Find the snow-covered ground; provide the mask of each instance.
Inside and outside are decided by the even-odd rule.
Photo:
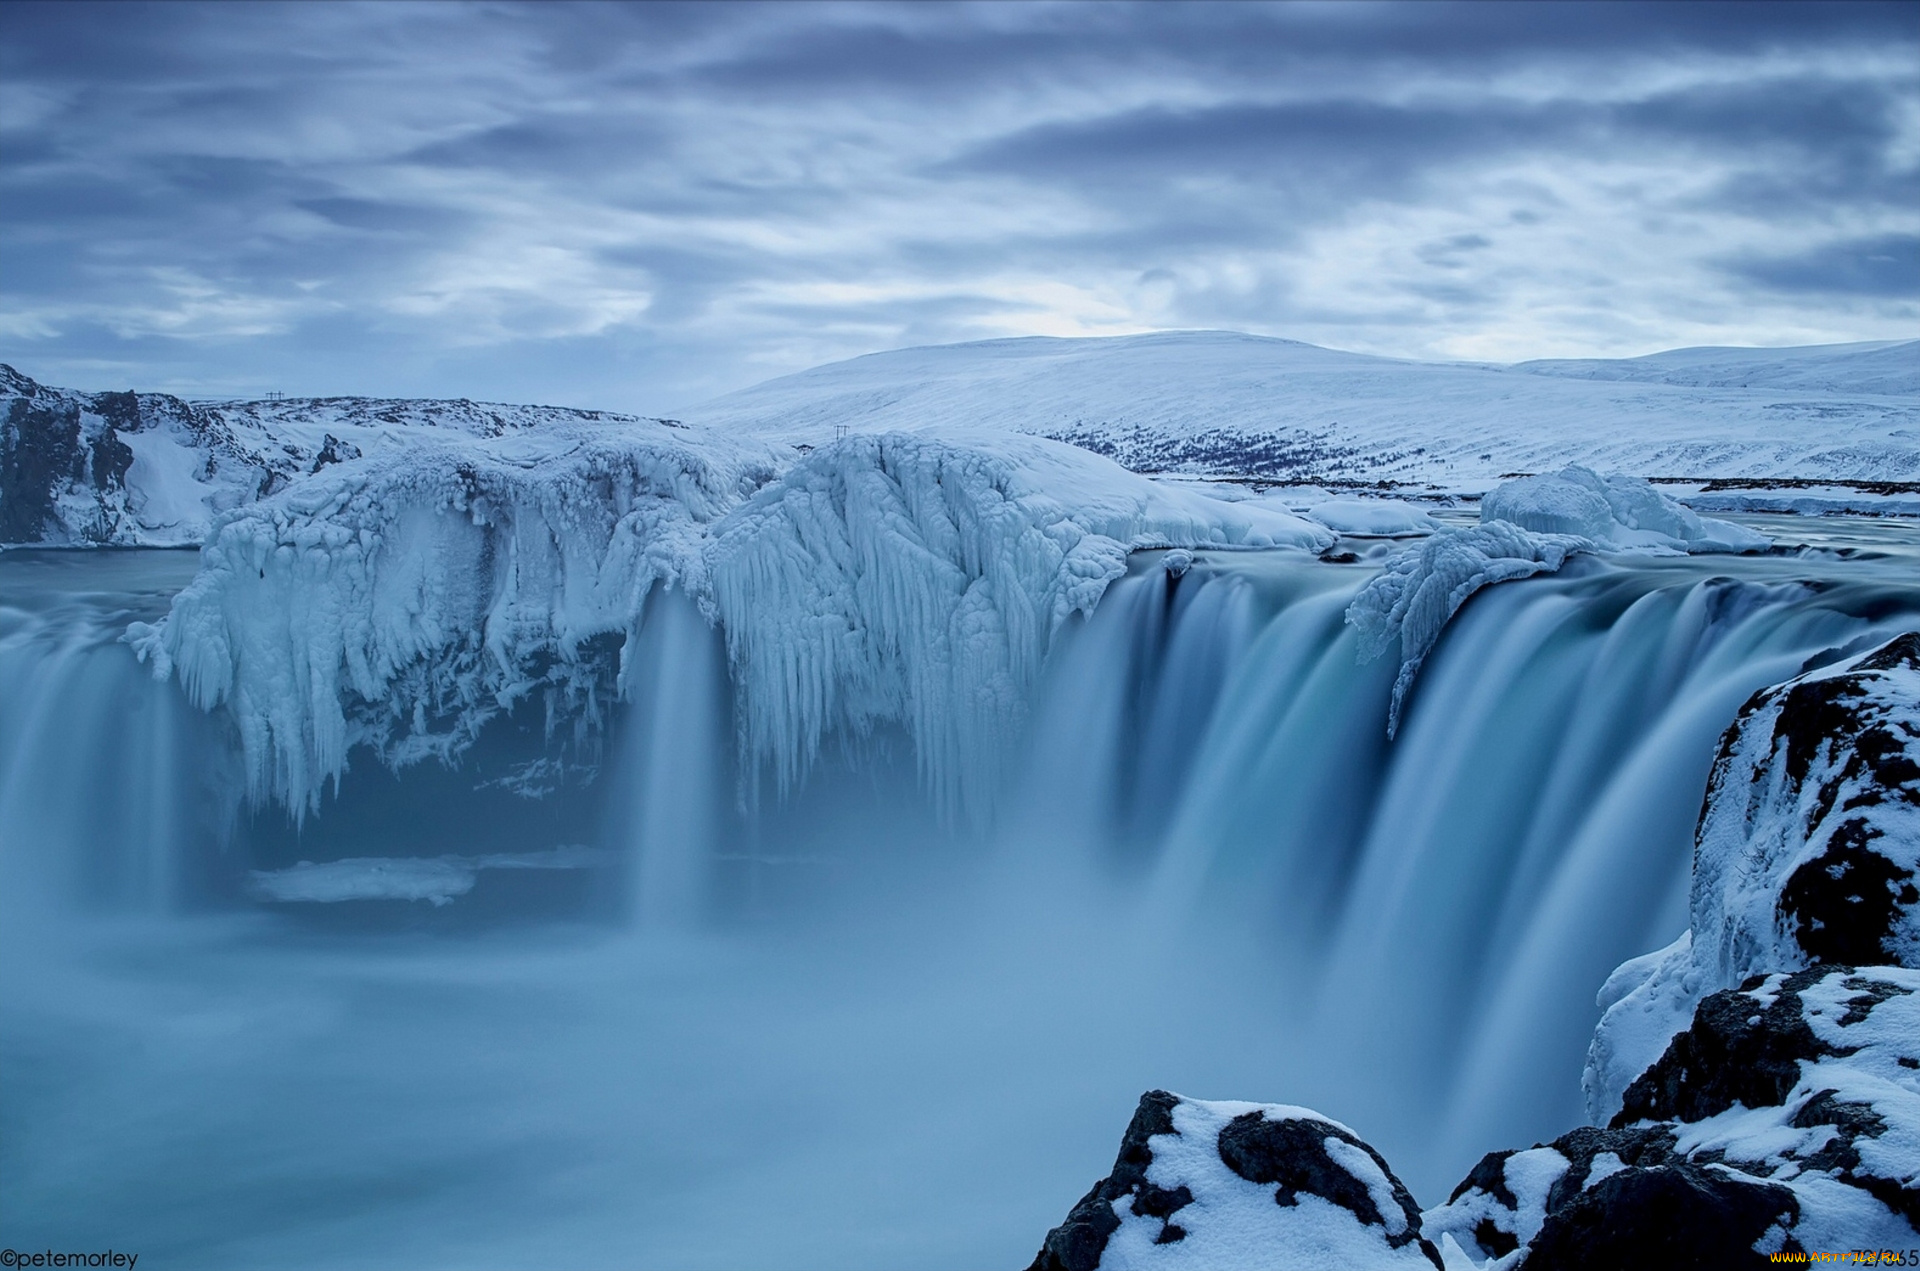
[[[1227,332],[1178,332],[1102,339],[1015,339],[879,353],[777,379],[687,411],[686,419],[817,446],[842,430],[939,429],[961,424],[1055,436],[1100,450],[1135,470],[1181,470],[1309,480],[1394,481],[1479,493],[1506,473],[1550,471],[1571,463],[1642,476],[1920,481],[1920,341],[1779,349],[1680,350],[1628,361],[1540,362],[1510,366],[1416,362],[1335,351],[1292,341]]]

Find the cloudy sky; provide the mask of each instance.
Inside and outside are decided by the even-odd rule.
[[[300,5],[0,5],[0,359],[51,383],[222,394],[265,391],[470,396],[662,411],[805,365],[885,348],[1011,335],[1099,335],[1171,328],[1235,328],[1375,353],[1484,359],[1636,354],[1679,345],[1808,343],[1920,335],[1920,5],[1244,4]]]

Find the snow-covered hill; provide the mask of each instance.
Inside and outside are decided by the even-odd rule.
[[[981,426],[1054,436],[1101,451],[1132,468],[1322,480],[1390,480],[1479,492],[1504,473],[1549,471],[1575,461],[1600,470],[1669,477],[1750,477],[1900,481],[1920,480],[1920,341],[1788,349],[1685,349],[1627,361],[1537,362],[1513,366],[1405,361],[1336,351],[1292,341],[1225,332],[1178,332],[1102,339],[1017,339],[886,352],[824,366],[741,391],[688,412],[688,419],[813,445],[851,431]]]

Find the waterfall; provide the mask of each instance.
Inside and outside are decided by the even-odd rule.
[[[1599,983],[1619,961],[1666,943],[1684,924],[1691,832],[1717,738],[1750,692],[1920,625],[1920,581],[1900,555],[1577,559],[1558,573],[1488,588],[1460,611],[1422,667],[1396,739],[1385,727],[1398,658],[1363,661],[1345,609],[1377,562],[1325,563],[1299,552],[1138,552],[1090,615],[1066,618],[1024,715],[1024,740],[968,782],[1000,791],[985,828],[942,821],[939,783],[903,729],[829,737],[803,783],[783,800],[745,769],[726,641],[681,590],[656,589],[622,661],[623,700],[593,722],[533,696],[499,715],[454,769],[430,758],[393,774],[364,752],[302,824],[277,807],[250,808],[234,729],[137,664],[118,636],[129,620],[155,617],[193,566],[181,556],[11,554],[0,570],[0,893],[9,963],[0,1005],[31,999],[38,1090],[64,1079],[60,1046],[92,1046],[90,1021],[60,1032],[63,1005],[32,979],[52,956],[36,936],[95,914],[132,913],[185,939],[217,912],[267,911],[231,949],[162,984],[218,1020],[239,981],[255,985],[247,1027],[287,1071],[387,1100],[365,1114],[400,1169],[409,1128],[437,1135],[441,1083],[574,1133],[600,1187],[709,1152],[785,1153],[758,1175],[783,1223],[829,1223],[832,1152],[870,1162],[857,1193],[921,1215],[965,1180],[991,1179],[1009,1250],[1027,1245],[1085,1185],[1086,1158],[1110,1151],[1113,1116],[1147,1086],[1311,1104],[1363,1130],[1426,1200],[1438,1200],[1483,1150],[1550,1137],[1581,1120],[1579,1076]],[[194,1098],[276,1076],[225,1066],[227,1052],[164,1028],[165,1078],[130,1075],[118,1098],[145,1106],[152,1089],[201,1090],[155,1106],[154,1151],[197,1129]],[[887,1154],[915,1100],[939,1105],[942,1164],[923,1179]],[[22,1199],[78,1228],[95,1193],[78,1165]],[[472,945],[380,943],[324,916],[352,910],[385,935],[479,935]],[[723,1171],[685,1183],[691,1212],[736,1214]],[[566,997],[536,1023],[495,1031],[495,1014],[530,999],[529,984]],[[292,1123],[307,1171],[326,1171],[333,1129]],[[298,876],[336,887],[329,906],[248,881]],[[138,967],[83,974],[174,976],[166,935]],[[636,1105],[622,1081],[667,1091],[699,1115]],[[263,1085],[252,1095],[269,1123],[301,1106]],[[4,1109],[35,1134],[55,1128],[21,1095]],[[519,953],[550,918],[581,934]],[[393,859],[431,862],[389,886]],[[593,1071],[593,1112],[569,1075]],[[364,1018],[357,993],[393,1006]]]
[[[1143,831],[1155,864],[1141,895],[1158,922],[1233,929],[1294,965],[1303,990],[1290,1008],[1300,1029],[1326,1040],[1330,1064],[1371,1066],[1382,1118],[1410,1126],[1441,1109],[1440,1155],[1457,1164],[1490,1144],[1531,1141],[1581,1120],[1577,1073],[1598,1012],[1592,994],[1617,963],[1668,941],[1685,927],[1692,830],[1718,736],[1750,693],[1920,623],[1920,589],[1897,567],[1809,584],[1798,561],[1578,560],[1557,575],[1491,589],[1462,612],[1424,668],[1398,741],[1384,735],[1395,660],[1360,663],[1342,611],[1369,571],[1273,559],[1258,564],[1216,555],[1173,580],[1144,558],[1095,614],[1059,670],[1055,697],[1035,728],[1035,771],[1076,732],[1098,773],[1059,783],[1059,821],[1117,824],[1099,836],[1111,855],[1138,858]],[[1258,618],[1224,618],[1236,605],[1257,607]]]

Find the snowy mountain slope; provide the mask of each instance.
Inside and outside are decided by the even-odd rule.
[[[838,433],[967,425],[1054,436],[1109,454],[1130,468],[1308,479],[1416,482],[1477,493],[1506,472],[1555,470],[1569,463],[1644,476],[1767,477],[1902,481],[1920,478],[1920,342],[1821,349],[1681,351],[1626,363],[1496,365],[1424,363],[1340,352],[1291,341],[1224,332],[1179,332],[1099,339],[1015,339],[874,354],[777,379],[689,410],[687,419],[783,440],[819,444]],[[1686,371],[1702,383],[1654,382]],[[1725,368],[1738,364],[1743,388]]]
[[[455,401],[336,398],[191,403],[170,395],[126,392],[85,393],[44,386],[8,366],[0,365],[0,544],[180,546],[201,543],[216,515],[278,491],[339,461],[403,445],[407,434],[425,431],[484,438],[563,425],[659,428],[678,424],[596,411]]]
[[[1677,349],[1631,359],[1578,359],[1536,360],[1517,364],[1511,369],[1534,374],[1596,380],[1631,381],[1706,388],[1786,389],[1821,393],[1913,396],[1920,393],[1920,341],[1884,341],[1777,349],[1715,347]]]

